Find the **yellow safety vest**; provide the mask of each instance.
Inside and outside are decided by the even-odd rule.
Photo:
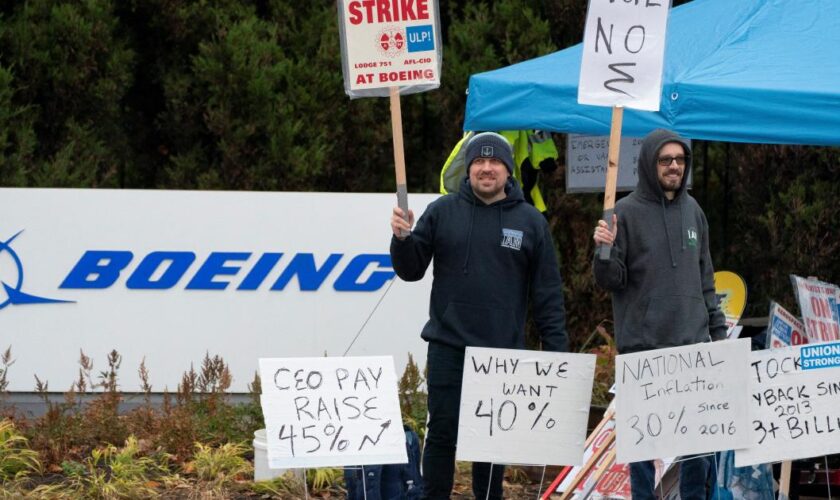
[[[545,212],[547,208],[536,181],[537,170],[542,169],[546,160],[556,161],[558,157],[558,152],[549,132],[535,130],[505,131],[498,132],[512,144],[515,165],[513,175],[523,186],[523,190],[530,189],[526,193],[526,197],[540,212]],[[465,155],[464,145],[473,136],[475,132],[467,132],[456,145],[445,162],[440,175],[440,193],[445,194],[458,191],[461,181],[466,174]],[[526,180],[533,180],[532,186],[524,186]]]

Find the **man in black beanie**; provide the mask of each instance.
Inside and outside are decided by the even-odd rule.
[[[430,317],[420,335],[428,342],[427,375],[429,420],[423,456],[423,473],[427,499],[449,499],[452,490],[465,346],[525,349],[525,325],[528,297],[532,302],[534,320],[540,332],[543,351],[567,351],[563,289],[553,242],[547,222],[537,209],[527,203],[517,182],[512,176],[514,162],[510,143],[498,133],[487,132],[475,135],[466,146],[465,161],[467,173],[459,191],[442,197],[431,203],[408,236],[402,237],[413,227],[414,215],[410,210],[406,221],[402,210],[395,206],[391,219],[392,238],[390,252],[394,269],[404,281],[420,281],[433,257],[435,263],[430,305]],[[479,499],[492,498],[502,499],[503,466],[490,467],[489,463],[474,463],[473,468],[473,493]],[[500,455],[497,462],[504,463],[505,457]]]

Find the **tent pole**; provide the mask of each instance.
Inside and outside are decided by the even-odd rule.
[[[730,154],[731,150],[730,143],[726,143],[725,150],[725,160],[723,176],[724,192],[723,217],[723,239],[723,267],[726,268],[729,250],[728,241],[729,215],[729,208],[731,195],[730,192],[730,183],[729,179],[731,163]]]
[[[703,141],[703,168],[703,203],[704,207],[708,207],[709,198],[708,193],[708,186],[710,166],[709,163],[709,141],[705,140],[707,141]]]

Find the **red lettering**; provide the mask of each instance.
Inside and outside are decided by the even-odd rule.
[[[360,4],[358,1],[353,1],[348,4],[348,9],[350,13],[349,20],[351,24],[357,25],[362,22],[363,18],[361,11],[359,10]]]
[[[417,19],[429,19],[428,6],[427,0],[417,0]]]
[[[819,334],[818,325],[817,321],[810,318],[803,318],[806,323],[806,332],[808,335],[810,341],[816,341],[816,342],[820,341]]]
[[[416,20],[417,18],[415,14],[413,5],[413,0],[395,0],[395,2],[398,1],[401,3],[401,9],[404,14],[404,20]]]
[[[384,23],[430,19],[428,0],[353,0],[348,5],[350,23],[356,25],[363,23],[369,24],[378,23]]]
[[[368,24],[372,23],[373,9],[374,4],[375,0],[363,0],[362,5],[366,8],[367,22]]]
[[[389,10],[390,4],[389,0],[377,0],[377,21],[381,23],[382,22],[391,22],[391,13]]]
[[[812,309],[817,316],[827,318],[831,318],[828,305],[827,301],[821,298],[816,297],[812,296],[810,299]]]
[[[433,78],[433,72],[430,70],[415,70],[383,73],[379,73],[379,82],[393,82],[402,81],[421,80],[425,79],[429,80]]]

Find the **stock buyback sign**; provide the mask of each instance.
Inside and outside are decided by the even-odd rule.
[[[261,357],[342,355],[370,316],[348,355],[393,355],[401,368],[409,352],[422,361],[424,351],[419,332],[427,317],[431,279],[409,286],[401,282],[388,289],[395,277],[388,251],[391,233],[386,221],[395,201],[391,194],[278,193],[42,189],[0,189],[0,347],[11,346],[14,363],[8,374],[10,391],[32,391],[36,375],[56,391],[67,390],[77,377],[80,351],[93,358],[95,372],[105,368],[105,355],[114,348],[123,356],[119,382],[123,391],[140,391],[137,369],[144,359],[154,391],[175,390],[183,372],[199,365],[206,354],[222,356],[233,371],[233,392],[245,392]],[[420,213],[435,195],[415,195],[415,211]]]

